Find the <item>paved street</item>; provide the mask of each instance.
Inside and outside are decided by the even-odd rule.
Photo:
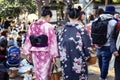
[[[100,75],[98,64],[97,63],[94,65],[90,65],[88,68],[89,70],[94,71],[94,74],[89,74],[89,80],[98,80],[99,78],[99,73]],[[108,76],[108,80],[114,80],[114,70],[109,70]],[[18,78],[13,79],[16,80],[23,80],[23,79],[16,77]],[[58,59],[58,63],[59,65],[59,61]],[[25,56],[21,56],[24,57],[25,59]]]
[[[94,74],[90,74],[89,76],[89,80],[98,80],[99,76],[99,69],[97,64],[89,66],[89,70],[90,70],[94,71]],[[114,70],[109,70],[108,79],[109,80],[114,80]],[[13,80],[24,80],[22,78],[18,78],[18,77]]]
[[[99,69],[97,64],[89,66],[89,70],[90,70],[94,71],[94,74],[89,75],[89,80],[98,80],[99,78],[99,73],[100,75]],[[108,80],[114,80],[114,70],[109,70],[108,76]]]

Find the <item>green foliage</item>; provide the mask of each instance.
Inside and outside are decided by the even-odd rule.
[[[4,8],[1,12],[1,16],[8,17],[6,16],[11,16],[15,17],[19,16],[21,9],[20,11],[20,7],[6,7],[8,8]]]
[[[116,4],[120,3],[120,0],[108,0],[108,4]],[[94,0],[95,3],[105,3],[105,0]]]
[[[120,3],[120,0],[113,0],[113,3]]]
[[[30,13],[35,13],[36,11],[36,4],[35,0],[0,0],[0,16],[4,17],[11,16],[16,17],[23,13],[27,12]]]

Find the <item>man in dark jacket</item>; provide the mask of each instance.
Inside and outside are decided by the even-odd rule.
[[[117,25],[114,31],[113,32],[112,36],[110,37],[112,37],[110,41],[111,41],[111,46],[112,44],[111,49],[115,57],[115,68],[114,66],[115,70],[115,80],[120,80],[120,21],[118,21]]]
[[[109,64],[110,61],[112,56],[112,52],[114,55],[118,55],[118,53],[115,49],[114,51],[114,48],[111,48],[111,46],[114,47],[116,46],[113,46],[111,41],[109,40],[113,37],[109,37],[113,34],[110,34],[114,31],[115,25],[116,27],[117,21],[113,19],[112,19],[114,14],[116,13],[115,8],[114,6],[106,6],[104,13],[105,14],[101,14],[100,17],[102,20],[111,19],[108,23],[107,28],[107,42],[102,46],[98,46],[96,45],[97,48],[96,48],[98,55],[97,53],[98,59],[98,60],[100,71],[100,79],[98,80],[106,80],[108,72]]]

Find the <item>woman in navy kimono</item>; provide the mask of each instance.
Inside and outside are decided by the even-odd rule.
[[[70,8],[70,9],[68,13],[68,17],[70,22],[67,22],[64,28],[61,32],[58,37],[58,43],[60,58],[61,64],[63,75],[64,80],[88,80],[87,62],[85,61],[87,61],[90,55],[89,53],[89,49],[91,45],[91,42],[86,30],[85,31],[84,26],[79,25],[78,21],[81,8],[79,7],[78,9],[74,8]]]

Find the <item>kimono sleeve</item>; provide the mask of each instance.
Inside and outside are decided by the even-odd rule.
[[[56,57],[58,57],[58,52],[57,41],[57,37],[53,28],[52,27],[49,31],[49,36],[50,36],[49,40],[50,38],[50,43],[49,47],[50,49],[50,53],[53,58]]]
[[[31,24],[26,35],[26,37],[25,41],[23,45],[23,49],[22,50],[25,55],[27,55],[31,54],[30,49],[32,46],[29,39],[30,36],[32,31],[31,28],[33,25],[34,24]]]
[[[87,57],[90,56],[90,51],[89,50],[91,46],[91,41],[89,36],[87,30],[83,28],[83,32],[81,34],[84,47],[85,56]]]

